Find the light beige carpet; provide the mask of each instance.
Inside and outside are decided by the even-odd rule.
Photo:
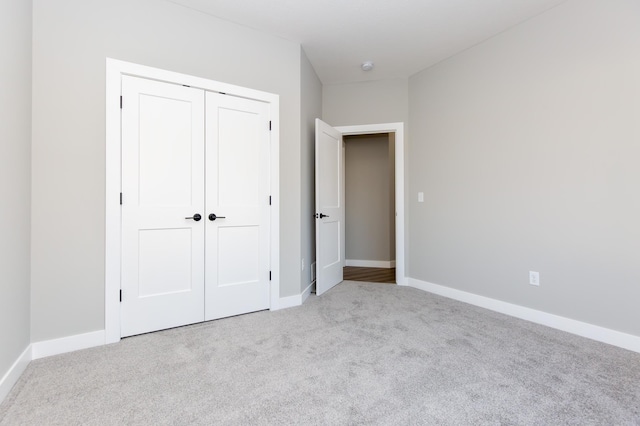
[[[228,424],[233,425],[291,424],[458,425],[640,425],[640,354],[630,352],[412,289],[385,284],[345,282],[320,297],[312,296],[303,306],[276,312],[263,312],[125,339],[120,343],[34,361],[0,408],[0,425]]]

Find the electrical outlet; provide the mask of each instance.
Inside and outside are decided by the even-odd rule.
[[[301,270],[304,271],[305,269],[305,262],[303,257],[301,260]]]
[[[424,202],[424,193],[422,192],[418,192],[418,202]]]
[[[529,271],[529,282],[531,285],[538,286],[540,285],[540,281],[539,272],[533,271]]]

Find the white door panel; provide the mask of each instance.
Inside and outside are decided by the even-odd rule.
[[[316,118],[316,168],[315,172],[316,186],[316,266],[316,294],[319,295],[325,292],[343,280],[344,254],[344,145],[342,135],[337,130]]]
[[[206,168],[206,288],[205,293],[206,305],[205,316],[207,320],[266,309],[270,307],[269,268],[269,155],[270,143],[268,107],[265,103],[208,92],[206,96]],[[208,218],[213,213],[219,218],[212,220]]]
[[[122,116],[122,270],[121,285],[123,296],[121,307],[121,336],[127,336],[202,321],[204,317],[204,219],[198,222],[185,218],[204,211],[204,91],[132,77],[124,76],[122,82],[123,103]]]

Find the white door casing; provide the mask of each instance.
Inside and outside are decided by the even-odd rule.
[[[269,225],[270,219],[269,180],[269,150],[270,146],[269,105],[263,102],[207,92],[206,97],[206,259],[205,321],[269,308]]]
[[[316,119],[315,164],[316,220],[316,294],[320,295],[339,283],[343,281],[344,254],[345,250],[344,223],[345,214],[344,205],[344,143],[341,133],[320,119]]]
[[[378,134],[391,133],[395,133],[395,200],[396,222],[396,283],[399,285],[408,285],[407,277],[405,275],[405,183],[405,154],[404,123],[399,122],[395,123],[389,123],[345,126],[335,127],[343,136],[350,135]]]
[[[196,89],[128,76],[122,78],[122,93],[126,102],[122,110],[122,192],[125,198],[122,207],[122,326],[121,335],[126,336],[204,321],[204,222],[185,218],[204,213],[204,91]]]

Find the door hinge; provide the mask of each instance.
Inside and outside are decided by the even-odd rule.
[[[272,121],[269,121],[269,129],[271,132],[272,128]]]
[[[272,205],[272,196],[269,196],[269,205]]]
[[[271,281],[272,277],[272,273],[273,272],[269,271],[269,281]]]
[[[119,195],[119,200],[121,206],[123,203],[123,195],[121,192]]]
[[[123,96],[120,96],[120,109],[124,108],[123,107]]]
[[[120,288],[119,293],[119,299],[121,303],[122,301],[122,291]]]

